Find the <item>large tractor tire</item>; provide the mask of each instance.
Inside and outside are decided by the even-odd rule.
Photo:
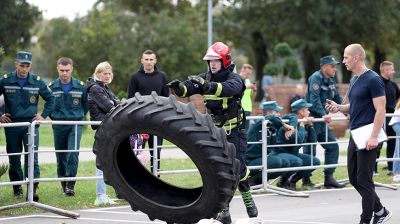
[[[179,103],[173,95],[168,98],[158,96],[154,91],[151,95],[143,96],[137,93],[134,97],[123,102],[108,114],[107,118],[102,122],[95,135],[94,152],[97,156],[96,164],[99,169],[103,170],[105,182],[113,187],[118,195],[128,201],[134,211],[140,210],[148,215],[151,220],[157,219],[166,221],[168,223],[194,223],[203,218],[213,217],[222,209],[228,206],[237,186],[239,163],[235,158],[235,148],[233,144],[227,142],[225,131],[215,127],[210,116],[198,113],[192,104]],[[199,171],[203,186],[194,188],[184,188],[167,183],[150,173],[135,157],[127,139],[133,133],[147,133],[156,135],[168,140],[184,151],[194,163]]]

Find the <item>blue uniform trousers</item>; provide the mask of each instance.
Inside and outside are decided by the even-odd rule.
[[[28,131],[28,127],[5,127],[6,145],[6,149],[7,153],[21,153],[24,146],[25,152],[29,151],[28,147],[29,135]],[[24,175],[27,179],[28,175],[28,161],[29,155],[25,155],[24,160],[24,173],[22,172],[21,163],[21,155],[13,155],[9,157],[9,177],[10,181],[19,181],[24,180]],[[39,137],[38,126],[35,129],[34,166],[34,178],[40,178],[40,171],[38,163],[38,155],[37,153],[39,141]]]
[[[310,155],[299,153],[294,154],[288,153],[280,153],[272,152],[275,154],[284,159],[288,160],[291,163],[290,167],[310,166],[312,160],[313,165],[320,165],[320,161],[319,159],[315,157],[311,157]],[[315,170],[301,170],[297,172],[301,177],[308,177],[312,176],[312,172]],[[289,176],[295,172],[296,171],[291,171],[293,172],[287,172],[284,176]]]
[[[290,165],[289,161],[278,156],[269,154],[267,157],[267,169],[286,168],[290,166]],[[257,166],[262,165],[262,158],[260,157],[253,160],[247,161],[247,165],[250,166]],[[251,170],[250,174],[251,176],[256,178],[257,179],[261,179],[262,177],[262,172],[259,170]],[[276,172],[272,173],[268,173],[268,179],[274,179],[284,174],[286,172]]]
[[[327,137],[327,141],[331,142],[335,142],[336,143],[325,144],[321,144],[321,145],[325,150],[325,164],[336,164],[338,163],[339,151],[339,147],[337,143],[336,142],[336,138],[333,132],[330,128],[328,128]],[[323,122],[315,122],[314,124],[314,128],[316,132],[318,142],[325,142],[326,134],[325,127],[325,123]],[[315,156],[316,154],[316,145],[312,145],[312,155],[311,153],[311,146],[304,146],[303,149],[304,154],[306,154]],[[326,168],[324,171],[325,175],[332,175],[335,171],[336,168]]]
[[[78,165],[78,160],[80,144],[82,133],[82,125],[67,125],[69,126],[63,125],[53,125],[54,141],[55,146],[55,150],[68,150],[72,152],[56,152],[57,164],[57,171],[58,177],[75,177],[77,173]],[[76,134],[76,140],[75,137],[75,132]]]

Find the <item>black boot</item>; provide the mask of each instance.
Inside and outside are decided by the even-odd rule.
[[[281,176],[277,184],[277,187],[284,188],[288,189],[290,185],[289,182],[289,178],[284,176]]]
[[[325,175],[324,187],[325,186],[327,188],[344,188],[345,186],[345,184],[341,184],[336,181],[333,177],[332,175]]]
[[[258,215],[258,210],[254,201],[252,197],[252,195],[249,183],[247,177],[247,179],[240,181],[238,186],[240,193],[241,191],[243,201],[245,205],[247,212],[247,213],[250,218],[259,216]]]
[[[33,192],[33,201],[38,202],[39,200],[39,195],[37,194],[38,184],[40,183],[34,183]],[[27,186],[27,188],[26,201],[28,201],[29,183]]]
[[[302,180],[302,186],[308,188],[312,188],[316,185],[311,181],[310,177],[303,177]]]
[[[39,183],[34,183],[33,194],[33,201],[38,202],[39,200],[39,196],[37,192],[38,187]]]
[[[245,205],[247,212],[247,213],[250,218],[257,217],[258,215],[258,210],[252,197],[251,190],[245,192],[241,192],[243,201]]]
[[[292,175],[289,179],[289,188],[293,190],[296,190],[296,184],[301,178],[301,177],[296,171],[296,173]]]
[[[231,224],[232,222],[231,217],[229,212],[229,208],[225,208],[227,209],[224,209],[220,212],[218,213],[216,218],[214,219],[224,224]]]
[[[62,191],[62,192],[65,196],[66,186],[66,181],[61,181]]]
[[[74,190],[75,182],[76,181],[68,181],[67,183],[66,181],[65,196],[67,196],[68,197],[76,195],[75,194]]]
[[[13,188],[13,194],[15,199],[21,199],[23,196],[23,190],[21,185],[14,185]]]

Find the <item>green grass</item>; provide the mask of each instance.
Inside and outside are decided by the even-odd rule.
[[[38,191],[41,203],[68,210],[72,210],[90,208],[94,208],[95,192],[95,181],[79,181],[76,185],[76,195],[73,197],[65,197],[61,192],[61,186],[59,182],[46,182],[40,183]],[[195,187],[202,186],[202,182],[198,173],[193,173],[189,174],[163,175],[160,177],[167,182],[177,186],[190,188]],[[161,166],[166,170],[189,169],[196,168],[190,159],[163,159],[161,162]],[[6,187],[1,187],[0,194],[0,206],[9,205],[25,201],[25,199],[21,199],[17,200],[13,198],[11,185]],[[13,209],[0,212],[0,216],[12,216],[30,214],[44,211],[31,207],[24,207],[26,208]],[[78,176],[95,176],[95,165],[94,161],[79,162]],[[45,164],[41,166],[41,177],[45,178],[56,177],[56,164]],[[115,198],[115,192],[109,185],[106,192],[113,198]],[[9,181],[7,174],[1,178],[2,183]],[[128,205],[123,200],[117,205]],[[26,192],[26,187],[24,187],[24,192]]]

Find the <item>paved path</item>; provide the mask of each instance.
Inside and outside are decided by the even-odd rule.
[[[312,191],[309,198],[302,198],[288,197],[271,194],[259,194],[254,196],[259,212],[258,218],[261,219],[263,224],[345,224],[358,223],[361,210],[361,200],[357,192],[352,188],[338,190]],[[80,214],[80,218],[76,220],[62,217],[51,213],[39,213],[34,215],[15,217],[0,218],[0,223],[9,224],[19,224],[23,223],[36,224],[99,224],[114,223],[157,224],[166,223],[158,220],[152,221],[148,219],[147,215],[141,212],[133,212],[128,205],[123,207],[101,208],[75,211]],[[382,202],[394,214],[387,224],[396,224],[400,223],[400,191],[377,188],[377,192],[380,197]],[[231,214],[234,222],[241,218],[246,218],[247,216],[241,197],[235,197],[230,205]]]

